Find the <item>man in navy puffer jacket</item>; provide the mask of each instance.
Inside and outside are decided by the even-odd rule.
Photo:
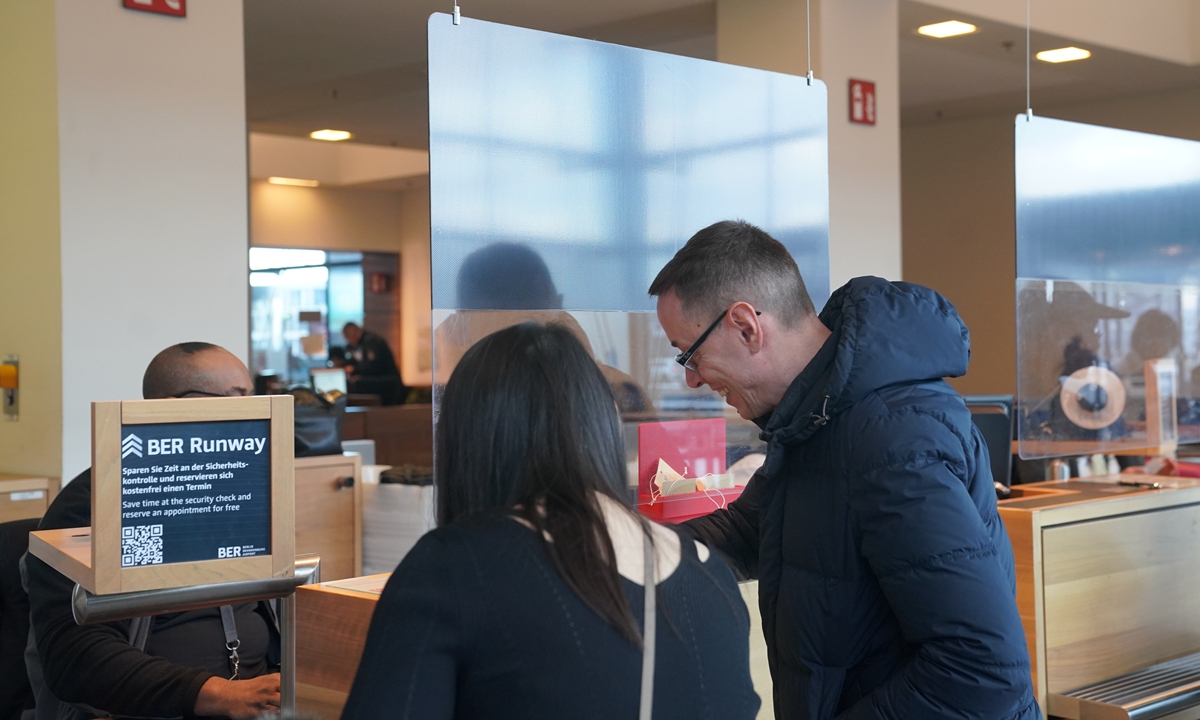
[[[684,529],[721,551],[742,574],[759,579],[760,607],[773,678],[776,715],[783,720],[976,718],[994,720],[1033,720],[1042,716],[1033,695],[1028,651],[1016,605],[1012,549],[997,509],[986,447],[959,395],[942,378],[964,375],[969,359],[969,333],[951,304],[931,289],[869,277],[857,278],[835,292],[818,318],[793,260],[782,245],[747,222],[722,222],[698,232],[661,272],[649,291],[658,297],[658,316],[693,387],[707,385],[760,427],[768,446],[766,462],[731,507],[687,523]]]

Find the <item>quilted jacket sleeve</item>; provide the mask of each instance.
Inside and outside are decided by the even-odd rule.
[[[983,515],[968,491],[969,477],[961,439],[936,420],[912,414],[901,420],[882,418],[863,435],[868,439],[877,431],[893,440],[879,453],[865,452],[849,483],[851,507],[865,557],[915,654],[904,668],[846,712],[842,719],[949,717],[1007,718],[1027,716],[1034,701],[1029,690],[1030,666],[1023,630],[1016,606],[1010,565],[1001,555],[1012,552],[993,503]]]
[[[759,536],[759,513],[758,476],[754,475],[748,482],[742,494],[726,508],[716,510],[710,514],[683,523],[679,526],[684,532],[705,543],[723,555],[733,568],[739,579],[756,578],[758,574]]]

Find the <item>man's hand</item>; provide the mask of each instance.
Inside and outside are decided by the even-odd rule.
[[[276,673],[247,680],[228,680],[214,676],[205,682],[197,696],[194,714],[204,716],[222,716],[237,720],[252,720],[262,714],[269,712],[278,712],[280,701],[280,675]]]

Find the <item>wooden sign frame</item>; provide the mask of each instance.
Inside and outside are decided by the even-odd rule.
[[[92,475],[91,586],[79,583],[96,595],[228,582],[293,576],[295,559],[294,496],[294,415],[291,395],[218,398],[195,398],[92,403]],[[126,567],[121,567],[122,487],[122,425],[212,422],[234,420],[270,420],[271,547],[268,555]]]

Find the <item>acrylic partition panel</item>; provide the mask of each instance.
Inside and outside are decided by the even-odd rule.
[[[659,270],[696,231],[722,219],[744,219],[761,227],[785,244],[796,260],[818,307],[829,296],[828,229],[827,100],[824,84],[802,78],[484,22],[435,13],[429,20],[430,162],[434,401],[438,413],[441,390],[465,349],[491,332],[522,321],[565,324],[588,348],[612,388],[624,418],[630,492],[660,511],[669,496],[686,509],[657,516],[676,520],[721,506],[740,491],[762,445],[756,427],[738,417],[712,391],[690,388],[656,319],[648,287]],[[639,472],[638,442],[654,461],[670,459],[672,475]],[[698,426],[669,424],[707,420]]]
[[[1020,115],[1015,126],[1017,229],[1017,277],[1140,283],[1179,286],[1200,286],[1200,142],[1036,117],[1028,122]]]
[[[455,26],[448,15],[435,14],[429,20],[430,151],[433,308],[475,309],[555,308],[596,311],[653,311],[646,289],[659,269],[692,234],[715,221],[740,218],[760,226],[786,245],[796,259],[818,308],[828,297],[828,198],[826,89],[820,82],[797,77],[467,19]],[[472,254],[499,243],[521,244],[540,256],[554,282],[554,295],[515,286],[503,263],[484,269],[465,262]]]
[[[1174,442],[1200,442],[1200,195],[1200,143],[1045,118],[1018,116],[1015,123],[1019,452],[1025,458],[1121,451],[1169,449]]]
[[[1020,456],[1029,458],[1140,450],[1170,449],[1176,443],[1200,442],[1200,288],[1141,284],[1020,279],[1017,283],[1018,348],[1018,424]]]

